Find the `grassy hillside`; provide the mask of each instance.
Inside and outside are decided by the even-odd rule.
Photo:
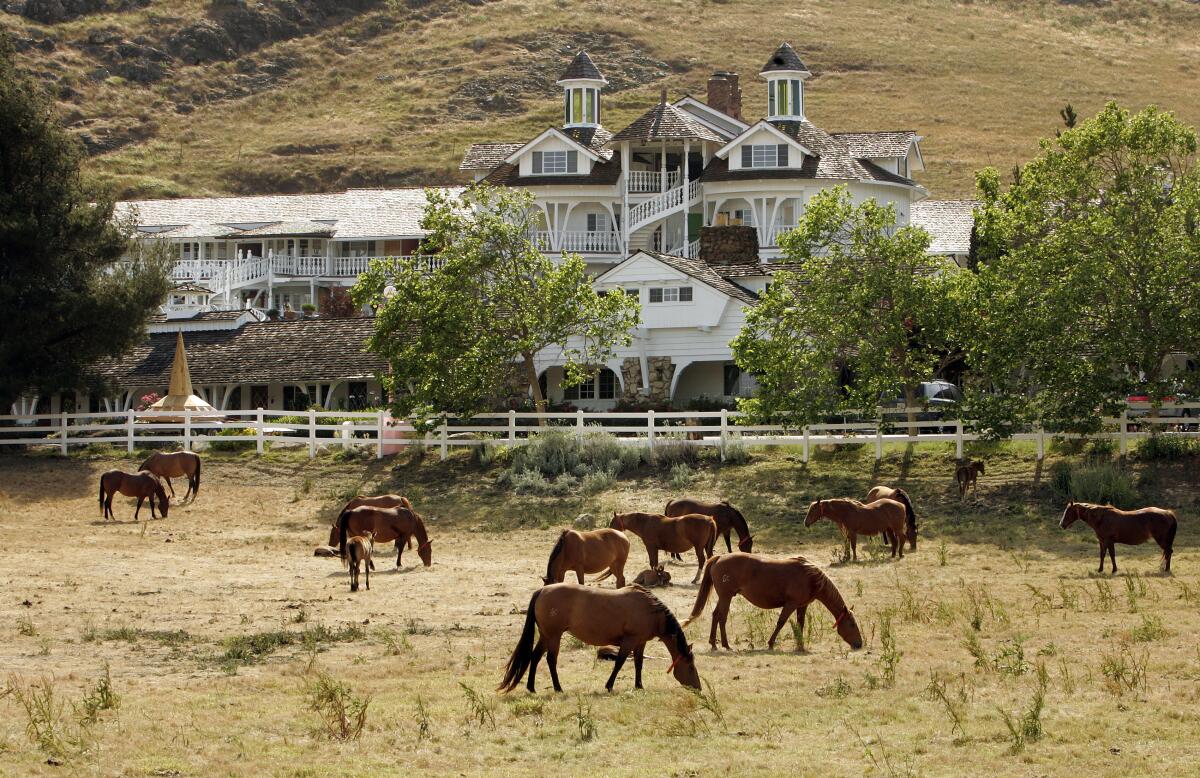
[[[630,0],[597,1],[306,0],[16,0],[6,8],[26,7],[25,16],[0,11],[0,25],[15,36],[22,61],[57,95],[63,120],[84,138],[92,154],[88,169],[123,196],[305,191],[360,185],[453,182],[462,150],[472,141],[521,139],[559,119],[558,91],[553,82],[575,49],[587,48],[608,78],[606,126],[617,129],[656,100],[659,89],[700,94],[712,69],[733,69],[742,73],[745,114],[762,115],[765,97],[755,73],[780,39],[791,40],[814,73],[808,100],[809,117],[828,130],[916,128],[926,136],[924,183],[938,196],[970,195],[973,170],[990,163],[1004,169],[1035,152],[1037,139],[1053,132],[1061,106],[1069,101],[1086,117],[1112,97],[1135,108],[1153,102],[1196,124],[1200,118],[1194,87],[1200,70],[1200,5],[1186,0],[953,2],[934,0],[781,3],[764,0],[641,3]]]

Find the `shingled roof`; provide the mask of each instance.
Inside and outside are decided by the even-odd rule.
[[[911,204],[910,223],[926,230],[932,238],[929,254],[967,254],[970,250],[972,232],[974,224],[974,209],[978,206],[978,202],[973,200],[926,200]]]
[[[901,157],[907,155],[912,145],[917,139],[917,132],[910,130],[899,131],[857,132],[831,133],[831,137],[841,142],[851,156],[859,158]]]
[[[460,163],[459,169],[464,171],[491,170],[503,163],[510,155],[522,147],[524,143],[478,143],[472,145],[465,154],[463,159]]]
[[[686,112],[666,102],[657,105],[647,111],[625,128],[612,136],[610,143],[624,141],[639,143],[647,143],[665,140],[697,140],[724,143],[725,139],[692,117]]]
[[[750,304],[756,304],[757,296],[749,290],[723,276],[712,266],[698,259],[692,259],[645,250],[641,252],[672,268],[689,276],[735,299]]]
[[[374,331],[374,318],[362,317],[338,319],[301,319],[292,321],[249,323],[235,329],[188,331],[183,333],[193,384],[224,384],[350,380],[368,379],[386,370],[386,363],[381,357],[365,350],[365,342]],[[151,387],[168,385],[177,334],[168,332],[149,335],[147,342],[135,347],[120,358],[103,361],[94,367],[96,373],[125,387]]]
[[[776,71],[809,71],[801,60],[796,52],[789,43],[783,42],[778,48],[764,66],[761,73]]]
[[[561,76],[559,81],[579,79],[586,79],[603,81],[607,83],[607,81],[595,65],[586,51],[580,50]]]

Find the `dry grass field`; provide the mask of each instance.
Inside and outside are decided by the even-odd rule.
[[[788,630],[777,651],[763,649],[776,615],[735,605],[730,625],[733,653],[709,653],[707,615],[689,629],[709,692],[695,696],[666,676],[666,649],[649,646],[645,692],[634,692],[628,665],[612,695],[602,692],[609,666],[568,640],[559,668],[566,694],[538,693],[493,693],[558,529],[579,513],[659,507],[678,490],[649,468],[594,495],[556,498],[515,497],[463,454],[449,461],[351,461],[274,452],[262,459],[212,454],[196,504],[174,507],[166,520],[134,523],[128,499],[113,504],[121,522],[104,525],[95,499],[98,473],[137,464],[117,454],[0,456],[0,736],[0,774],[9,775],[693,775],[1191,775],[1200,771],[1200,648],[1200,566],[1196,464],[1130,463],[1142,494],[1176,508],[1182,518],[1172,577],[1159,576],[1156,546],[1118,549],[1119,575],[1098,575],[1090,529],[1058,530],[1059,503],[1028,451],[991,447],[977,500],[957,500],[948,450],[932,445],[915,452],[890,451],[877,468],[868,450],[820,455],[805,468],[789,450],[756,454],[748,464],[700,467],[689,493],[732,498],[747,514],[763,553],[807,556],[825,568],[856,612],[868,645],[854,653],[836,639],[830,615],[814,603],[805,653],[796,653]],[[380,548],[371,590],[351,595],[339,563],[311,556],[346,495],[385,489],[407,493],[426,516],[435,540],[433,566],[394,570],[390,544]],[[803,508],[817,496],[864,493],[873,482],[900,483],[912,493],[924,525],[919,550],[894,563],[869,543],[858,564],[840,562],[841,546],[829,524],[803,529]],[[345,726],[354,730],[355,701],[369,699],[360,740],[338,740],[309,703],[347,701]],[[691,564],[685,561],[661,596],[681,618],[692,606]],[[630,573],[645,567],[644,548],[634,538]]]

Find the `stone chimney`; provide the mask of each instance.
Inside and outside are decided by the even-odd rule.
[[[738,74],[726,71],[717,71],[712,74],[707,83],[707,104],[711,107],[721,111],[730,116],[741,121],[741,93]]]
[[[699,259],[708,264],[713,265],[750,264],[755,265],[760,263],[757,227],[752,226],[732,225],[728,226],[701,226]]]

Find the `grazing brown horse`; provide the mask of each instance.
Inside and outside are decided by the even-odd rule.
[[[579,584],[583,585],[585,574],[604,572],[596,581],[604,580],[610,575],[615,576],[617,589],[625,585],[624,569],[630,548],[629,540],[621,533],[614,529],[601,529],[592,531],[563,530],[549,556],[546,576],[542,577],[544,585],[562,582],[568,572],[575,572]]]
[[[676,517],[692,514],[708,515],[714,519],[719,534],[723,536],[727,547],[727,551],[732,551],[730,532],[735,530],[739,538],[739,551],[748,552],[752,550],[752,539],[747,522],[743,515],[726,500],[714,503],[691,499],[669,500],[664,509],[664,516]],[[714,547],[707,548],[709,556],[713,555]]]
[[[153,474],[143,471],[133,475],[115,469],[101,475],[99,486],[99,502],[104,520],[115,519],[111,506],[114,496],[118,493],[131,497],[136,497],[138,501],[134,518],[136,522],[144,500],[149,499],[152,518],[157,518],[155,513],[156,499],[163,518],[167,517],[169,509],[169,499],[159,479]]]
[[[880,499],[891,499],[901,503],[905,506],[906,516],[907,535],[910,550],[915,550],[917,546],[917,522],[914,508],[910,499],[906,492],[902,489],[883,486],[876,486],[869,491],[864,502],[868,504]],[[888,532],[884,534],[884,542],[891,543],[893,539]]]
[[[1093,529],[1099,542],[1100,550],[1100,563],[1098,572],[1103,573],[1106,551],[1110,556],[1112,573],[1116,574],[1115,544],[1139,545],[1153,538],[1162,550],[1162,571],[1169,573],[1174,541],[1178,524],[1175,514],[1169,510],[1153,507],[1127,511],[1112,507],[1071,501],[1066,507],[1060,521],[1060,528],[1066,529],[1077,520],[1081,520]]]
[[[701,514],[689,514],[677,517],[669,517],[662,515],[636,512],[621,514],[614,512],[610,527],[617,530],[628,530],[639,536],[646,547],[651,568],[658,567],[658,554],[660,550],[677,553],[681,553],[691,549],[696,551],[698,563],[697,572],[692,582],[696,583],[700,577],[708,551],[715,543],[717,529],[715,521],[709,516]]]
[[[902,503],[891,499],[881,499],[865,505],[857,500],[837,498],[817,501],[811,504],[804,523],[807,528],[823,518],[837,524],[850,543],[854,561],[857,561],[857,535],[879,535],[890,529],[892,556],[903,558],[906,517],[906,508]]]
[[[360,566],[366,567],[366,589],[370,591],[370,571],[374,569],[372,556],[374,543],[373,533],[368,530],[362,535],[348,538],[344,543],[345,553],[342,558],[344,566],[348,568],[350,576],[350,592],[356,592],[359,588]]]
[[[656,568],[644,570],[635,577],[633,583],[646,588],[654,588],[670,585],[671,578],[671,574],[664,569],[663,563],[660,563]]]
[[[716,650],[717,629],[719,625],[722,647],[730,649],[725,630],[731,602],[739,593],[756,607],[764,609],[782,609],[775,629],[768,641],[768,648],[773,650],[777,636],[794,611],[802,637],[807,607],[814,599],[820,601],[834,617],[835,628],[844,641],[856,650],[862,647],[863,640],[855,618],[834,584],[821,569],[799,556],[789,559],[773,559],[757,555],[735,552],[710,559],[705,568],[695,604],[685,627],[701,615],[712,590],[717,590],[718,602],[713,612],[710,639],[711,649]],[[796,650],[804,651],[802,643]]]
[[[384,543],[396,540],[397,559],[395,567],[400,568],[404,546],[411,536],[418,541],[417,552],[426,568],[431,565],[431,544],[423,520],[416,512],[406,508],[378,508],[367,505],[342,511],[330,532],[329,545],[339,544],[341,529],[345,525],[350,535],[360,535],[369,530],[374,533],[375,542]]]
[[[370,496],[358,495],[348,501],[343,507],[342,512],[353,508],[366,506],[384,508],[394,508],[401,507],[413,510],[412,503],[405,496],[394,494],[386,494],[384,495]],[[408,548],[412,548],[412,536],[408,540]]]
[[[983,461],[972,461],[968,463],[960,466],[956,469],[955,477],[960,493],[960,498],[965,498],[965,495],[969,488],[973,491],[973,495],[977,496],[977,476],[985,473],[985,466]]]
[[[171,480],[175,477],[187,477],[188,490],[183,499],[186,502],[190,497],[193,502],[200,488],[201,460],[198,454],[188,451],[179,451],[170,453],[158,452],[150,455],[141,465],[139,470],[148,471],[165,480],[173,498],[175,494]]]
[[[531,597],[523,630],[498,689],[507,692],[515,688],[528,668],[527,690],[534,693],[537,664],[544,653],[555,692],[563,691],[556,671],[562,633],[568,632],[586,644],[603,647],[616,646],[615,665],[605,686],[611,692],[617,676],[628,655],[633,654],[635,669],[635,688],[642,688],[642,667],[646,642],[656,638],[663,642],[672,658],[669,670],[680,684],[699,690],[701,686],[692,651],[682,628],[668,607],[640,585],[617,589],[601,589],[585,587],[572,583],[557,583],[540,588]]]

